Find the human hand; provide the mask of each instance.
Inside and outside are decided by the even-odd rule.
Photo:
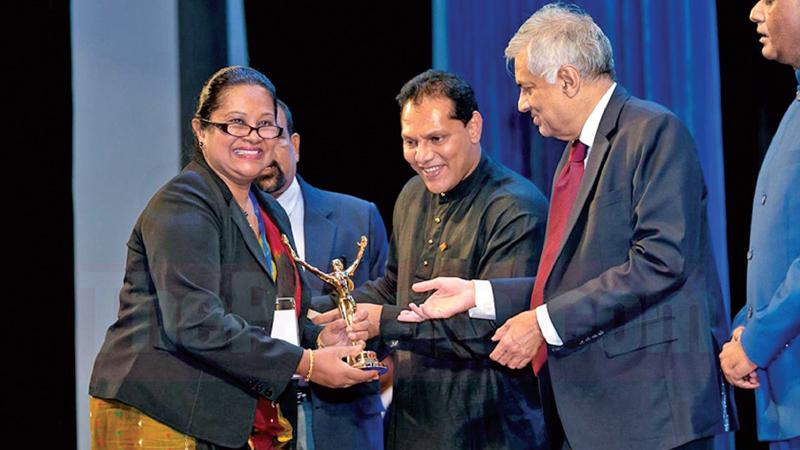
[[[379,379],[379,375],[377,371],[373,370],[361,370],[350,367],[342,358],[349,356],[355,356],[364,349],[364,343],[360,342],[357,346],[335,346],[314,350],[314,366],[311,375],[311,381],[320,385],[331,388],[342,388],[351,386],[360,383]],[[300,375],[306,376],[306,373],[300,373]]]
[[[380,329],[381,317],[383,310],[383,305],[364,303],[357,303],[357,311],[366,311],[368,315],[368,324],[369,322],[368,335],[371,338],[380,335]]]
[[[419,293],[433,290],[435,291],[424,303],[419,306],[413,303],[409,304],[410,310],[415,314],[401,314],[397,320],[408,322],[417,322],[430,319],[445,319],[466,311],[475,306],[475,290],[473,281],[452,277],[440,277],[434,279],[413,284],[412,290]]]
[[[757,367],[747,356],[741,344],[740,337],[745,327],[737,327],[733,333],[731,341],[725,344],[719,356],[721,368],[725,377],[731,385],[744,389],[754,389],[760,386],[757,373],[755,370]]]
[[[355,326],[355,317],[363,317],[358,314],[361,312],[366,312],[367,316],[364,320],[367,322],[365,327],[360,326],[353,330],[359,332],[367,330],[367,338],[376,337],[380,332],[380,319],[383,308],[382,305],[363,303],[358,303],[356,307],[356,312],[353,325]],[[340,319],[340,314],[337,308],[318,315],[312,319],[312,323],[319,325],[331,323]],[[361,333],[359,336],[363,336]]]
[[[345,320],[340,317],[337,319],[326,323],[319,336],[319,340],[324,346],[343,345],[349,345],[353,342],[358,341],[363,341],[368,339],[369,327],[370,325],[367,311],[357,310],[352,319],[352,323],[349,327]],[[334,310],[338,314],[338,310]]]
[[[734,386],[744,389],[754,389],[759,388],[760,384],[757,371],[755,370],[738,380],[734,384]]]
[[[491,359],[503,365],[513,369],[519,369],[528,364],[535,355],[539,347],[545,343],[534,310],[530,310],[519,314],[511,318],[498,328],[491,339],[496,342],[500,341],[490,355]]]
[[[342,318],[338,309],[335,308],[326,312],[318,314],[311,319],[315,325],[326,325]]]
[[[396,319],[401,322],[414,323],[419,323],[427,320],[427,317],[423,317],[411,310],[402,310]]]

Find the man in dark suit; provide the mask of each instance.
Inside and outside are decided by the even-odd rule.
[[[439,290],[423,306],[413,308],[419,319],[437,318],[487,303],[495,305],[497,323],[505,321],[491,340],[499,341],[490,358],[513,369],[532,363],[540,375],[541,389],[553,442],[563,433],[563,448],[622,449],[713,448],[713,435],[735,428],[729,389],[725,387],[715,355],[729,330],[710,244],[706,215],[706,189],[691,135],[675,116],[661,106],[635,98],[614,82],[613,57],[608,39],[588,15],[573,7],[548,4],[530,17],[511,40],[504,54],[514,61],[516,83],[520,89],[518,110],[529,113],[541,134],[569,142],[560,162],[553,187],[545,243],[536,278],[491,281],[488,296],[477,295],[483,282],[441,278],[415,286],[415,290]],[[521,302],[529,302],[531,309],[510,318],[502,312]]]
[[[356,286],[383,275],[388,247],[385,226],[376,206],[372,203],[347,195],[318,189],[305,182],[296,172],[300,154],[300,135],[295,132],[291,111],[285,103],[278,99],[278,125],[286,130],[275,147],[275,159],[257,181],[261,189],[271,194],[282,206],[289,217],[298,255],[310,264],[324,271],[330,270],[331,261],[336,258],[342,259],[346,265],[354,260],[361,235],[368,236],[368,245],[359,267],[352,278]],[[312,420],[315,445],[317,450],[348,448],[383,449],[382,404],[378,392],[378,383],[374,382],[341,390],[326,389],[315,385],[312,397],[313,409]],[[332,288],[314,276],[307,276],[307,281],[312,295],[318,303],[312,303],[311,310],[327,311],[335,307],[327,295]]]

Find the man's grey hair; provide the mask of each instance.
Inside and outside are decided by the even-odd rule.
[[[543,77],[549,83],[554,83],[559,68],[567,63],[575,66],[583,77],[595,79],[603,75],[615,78],[613,56],[610,42],[603,32],[590,16],[577,6],[560,3],[552,3],[544,6],[526,20],[509,42],[505,50],[506,61],[513,60],[522,49],[527,49],[528,69],[532,74]]]

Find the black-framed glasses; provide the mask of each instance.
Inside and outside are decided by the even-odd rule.
[[[282,127],[275,125],[264,125],[259,127],[255,127],[242,123],[225,123],[215,122],[202,118],[197,118],[203,122],[218,128],[222,131],[232,136],[241,138],[248,137],[254,129],[257,135],[263,139],[274,139],[280,137],[283,131]]]

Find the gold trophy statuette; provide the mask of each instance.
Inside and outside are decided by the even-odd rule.
[[[332,273],[325,273],[299,258],[290,244],[286,234],[281,237],[290,250],[294,261],[316,276],[324,282],[333,287],[337,294],[337,304],[340,315],[345,321],[348,326],[352,325],[353,317],[357,309],[357,305],[350,292],[355,288],[351,278],[357,269],[362,258],[368,241],[366,237],[362,235],[360,240],[357,244],[359,248],[354,262],[345,270],[341,259],[334,259],[331,263],[333,269]],[[347,363],[352,367],[364,370],[375,370],[382,374],[387,371],[387,367],[378,360],[375,352],[365,350],[354,356],[347,356]],[[357,345],[355,341],[351,341],[352,345]]]

